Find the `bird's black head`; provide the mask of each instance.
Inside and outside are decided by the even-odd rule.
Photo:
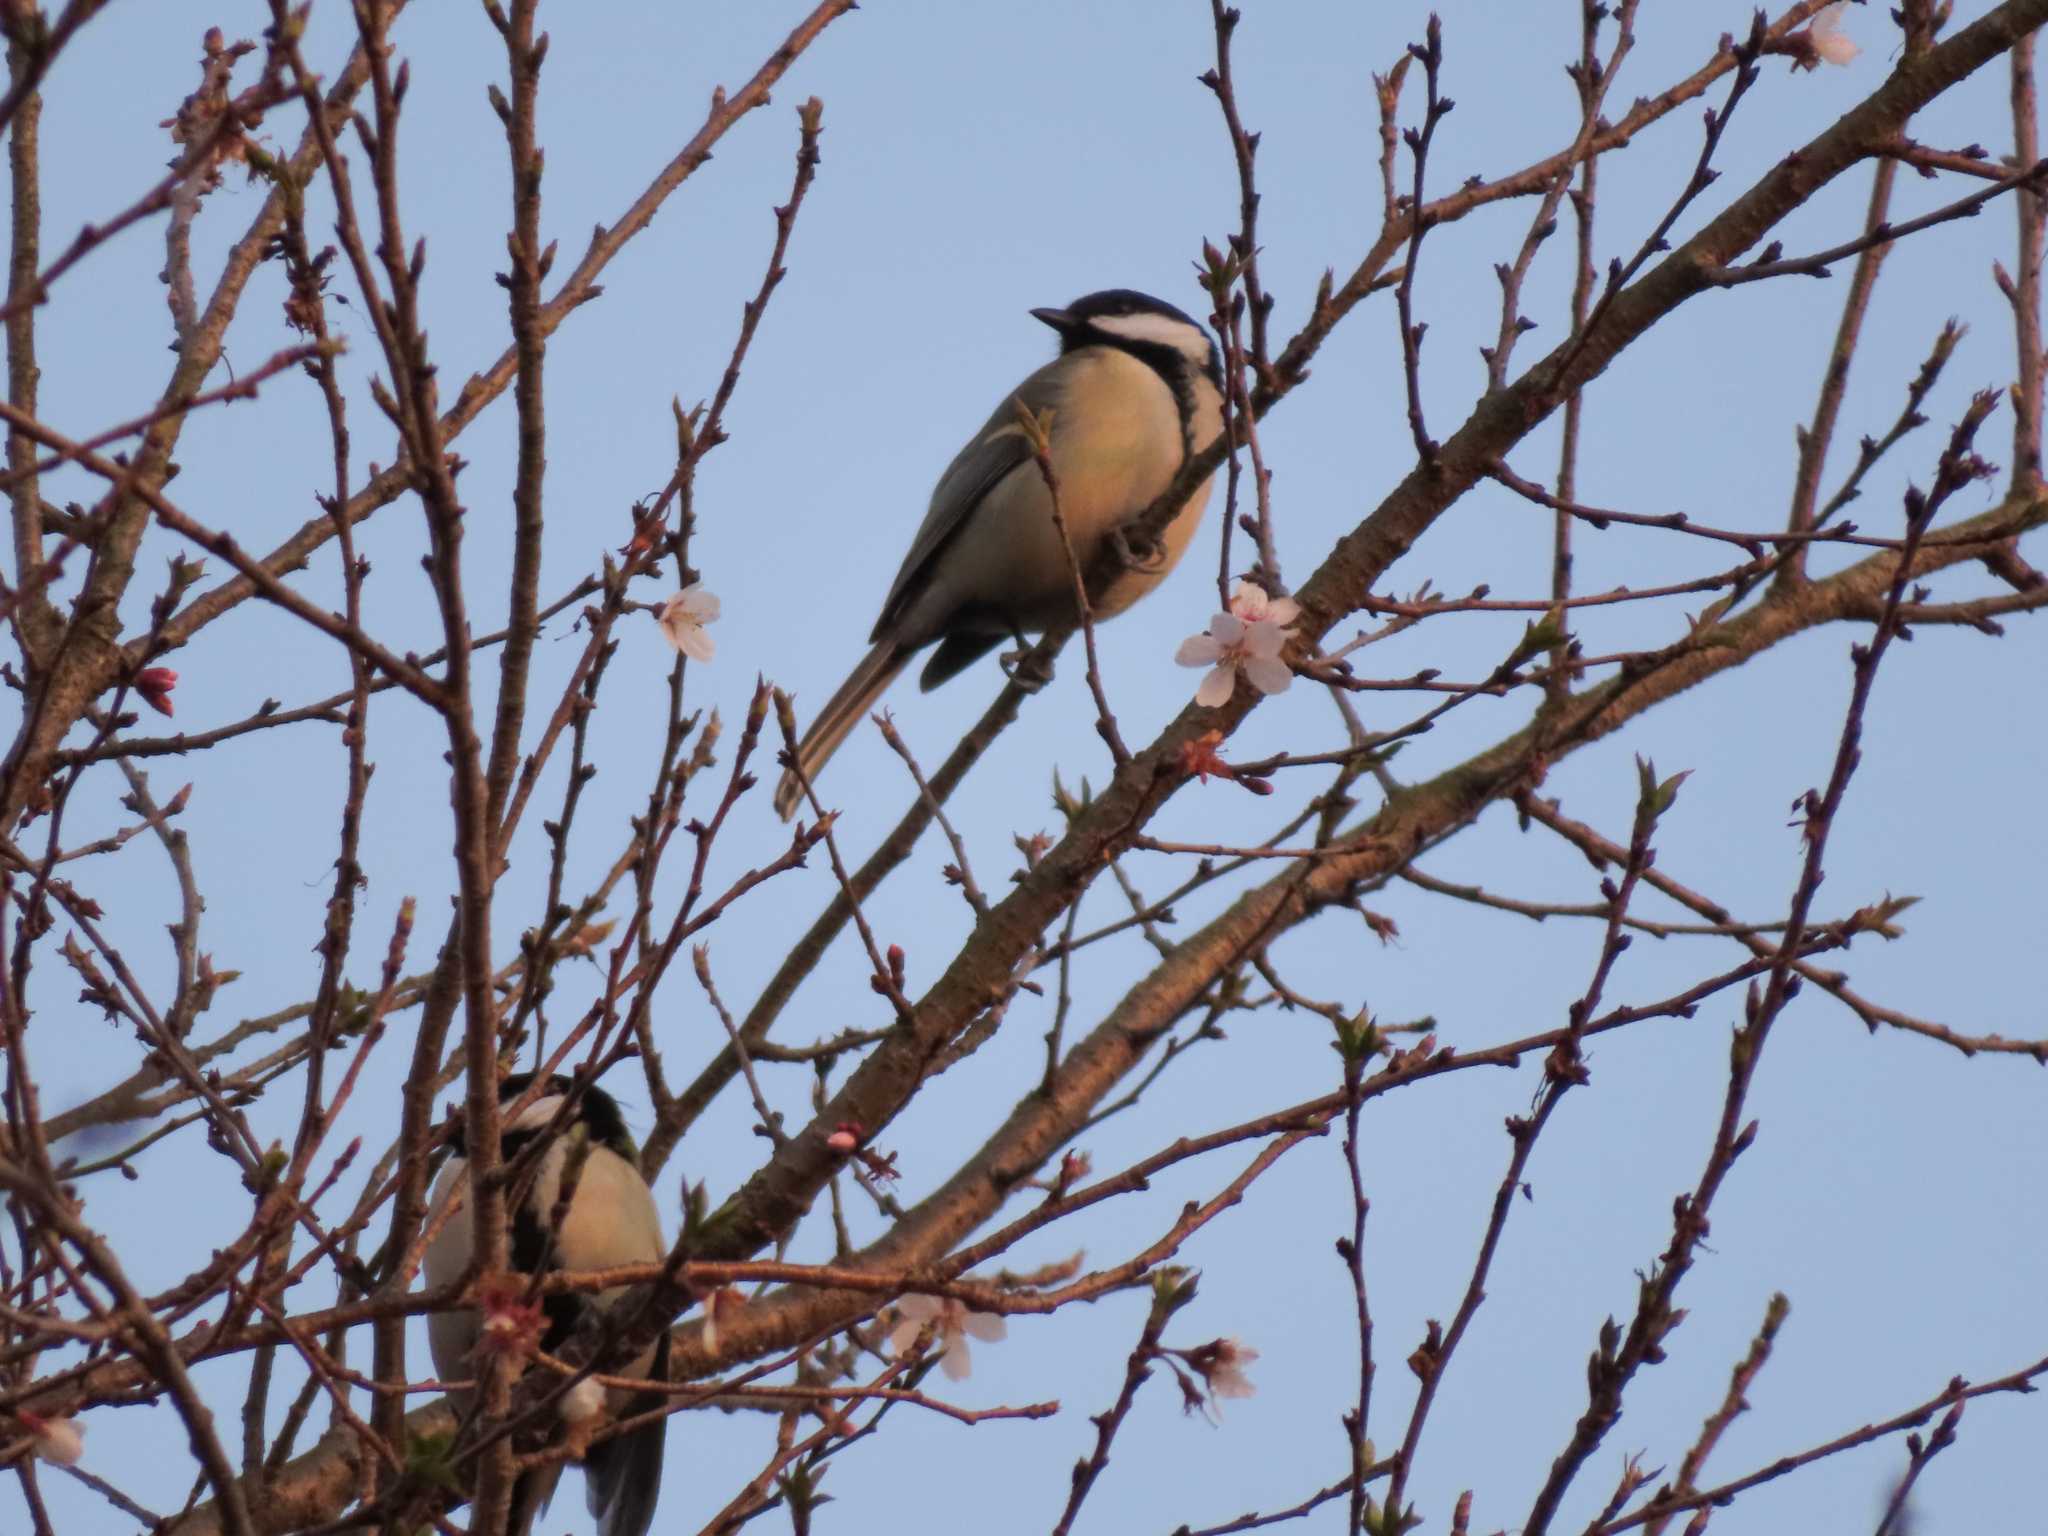
[[[632,1139],[616,1099],[594,1084],[583,1087],[575,1102],[574,1122],[583,1125],[592,1141],[633,1158]],[[560,1100],[576,1092],[573,1079],[561,1074],[550,1074],[521,1114],[503,1126],[501,1140],[505,1156],[510,1156],[554,1121]],[[499,1082],[499,1104],[509,1107],[520,1099],[534,1083],[536,1074],[522,1071],[507,1076]],[[464,1127],[458,1119],[452,1140],[456,1155],[464,1155]]]
[[[1131,289],[1111,289],[1088,294],[1061,309],[1041,308],[1030,312],[1060,334],[1062,354],[1086,346],[1112,346],[1130,353],[1154,368],[1178,389],[1193,374],[1205,377],[1220,393],[1222,381],[1219,355],[1209,332],[1185,312],[1157,298]]]

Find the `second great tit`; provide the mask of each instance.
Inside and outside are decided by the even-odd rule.
[[[564,1126],[549,1131],[573,1087],[568,1079],[555,1075],[502,1130],[501,1150],[508,1165],[547,1136],[532,1176],[513,1185],[510,1216],[512,1267],[528,1275],[548,1270],[585,1271],[659,1261],[667,1255],[656,1210],[618,1104],[600,1088],[585,1086]],[[590,1446],[583,1459],[587,1502],[601,1536],[647,1536],[660,1486],[666,1418]],[[466,1309],[429,1315],[430,1348],[439,1374],[452,1378],[474,1377],[480,1325],[477,1313]],[[447,1218],[423,1256],[427,1283],[438,1288],[461,1279],[475,1247],[470,1203],[465,1199]],[[590,1309],[613,1306],[624,1292],[620,1289],[544,1296],[540,1349],[553,1353],[576,1332]],[[587,1419],[604,1407],[620,1418],[661,1408],[665,1394],[604,1391],[586,1380],[564,1396],[562,1417]],[[552,1498],[560,1467],[523,1475],[514,1490],[509,1532],[524,1536]],[[455,1152],[436,1185],[431,1203],[435,1215],[469,1187],[459,1133]],[[670,1338],[666,1330],[636,1360],[612,1374],[664,1380],[668,1372]],[[510,1106],[530,1087],[534,1074],[520,1073],[503,1079],[500,1101]],[[565,1175],[580,1158],[569,1205],[551,1232]]]
[[[1048,455],[1059,489],[1059,505],[1078,561],[1088,570],[1108,538],[1167,491],[1187,460],[1221,435],[1222,378],[1217,350],[1208,332],[1180,309],[1143,293],[1120,289],[1088,294],[1065,308],[1030,311],[1060,336],[1060,355],[1020,383],[943,473],[871,635],[872,648],[821,711],[797,747],[797,761],[806,780],[815,774],[918,650],[939,642],[920,675],[924,691],[948,680],[1008,637],[1076,622],[1072,569],[1054,524],[1052,499],[1018,418],[1018,405],[1052,413]],[[1207,479],[1193,491],[1164,531],[1155,557],[1124,569],[1089,598],[1094,618],[1113,617],[1150,592],[1176,564],[1196,530],[1211,489]],[[776,790],[775,808],[786,820],[803,795],[796,772],[788,772]]]

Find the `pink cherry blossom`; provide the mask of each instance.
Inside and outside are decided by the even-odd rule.
[[[1182,666],[1206,666],[1211,668],[1196,692],[1196,702],[1212,709],[1227,702],[1233,694],[1236,676],[1241,672],[1263,695],[1283,692],[1290,686],[1293,673],[1280,656],[1293,633],[1290,627],[1301,611],[1292,598],[1274,598],[1254,583],[1242,580],[1234,584],[1228,611],[1213,616],[1206,631],[1182,641],[1174,659]]]

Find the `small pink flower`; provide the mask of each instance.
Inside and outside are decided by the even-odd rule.
[[[175,713],[170,695],[180,679],[178,672],[162,667],[149,667],[137,672],[133,686],[146,704],[167,717]]]
[[[1807,30],[1807,39],[1820,61],[1839,66],[1847,66],[1860,54],[1860,48],[1840,30],[1846,5],[1837,0],[1816,14]]]
[[[720,599],[703,589],[701,583],[694,583],[665,600],[658,613],[658,624],[674,649],[694,660],[707,663],[715,656],[715,644],[704,627],[719,618],[721,611]]]
[[[860,1145],[861,1135],[861,1127],[853,1122],[840,1122],[828,1136],[826,1144],[830,1150],[843,1156],[856,1151]]]
[[[948,1380],[963,1380],[972,1373],[968,1337],[985,1342],[1002,1341],[1006,1336],[1006,1322],[1001,1315],[971,1311],[959,1299],[907,1294],[896,1303],[897,1321],[886,1340],[889,1353],[899,1358],[911,1349],[926,1326],[931,1324],[941,1349],[940,1366]]]
[[[1293,632],[1289,627],[1301,611],[1291,598],[1273,598],[1255,584],[1240,579],[1233,587],[1229,610],[1213,617],[1204,633],[1186,638],[1176,652],[1175,661],[1182,666],[1206,666],[1211,668],[1196,692],[1196,702],[1207,707],[1218,707],[1230,700],[1239,671],[1263,694],[1283,693],[1291,684],[1293,672],[1280,657]]]

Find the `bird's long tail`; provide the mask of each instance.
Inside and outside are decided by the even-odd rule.
[[[529,1536],[549,1507],[561,1474],[561,1466],[557,1464],[517,1474],[510,1499],[508,1519],[504,1529],[515,1536]]]
[[[656,1419],[643,1427],[591,1446],[584,1460],[587,1507],[595,1519],[599,1536],[646,1536],[651,1529],[660,1487],[667,1419]],[[635,1394],[614,1410],[616,1418],[635,1417],[662,1409],[670,1400],[664,1392]],[[646,1375],[664,1383],[669,1377],[671,1340],[666,1330],[661,1334]]]
[[[804,734],[797,749],[797,760],[803,779],[813,781],[826,762],[909,661],[914,651],[887,640],[875,645],[840,686]],[[773,807],[784,820],[790,819],[803,797],[802,785],[795,771],[785,773],[776,790]]]

